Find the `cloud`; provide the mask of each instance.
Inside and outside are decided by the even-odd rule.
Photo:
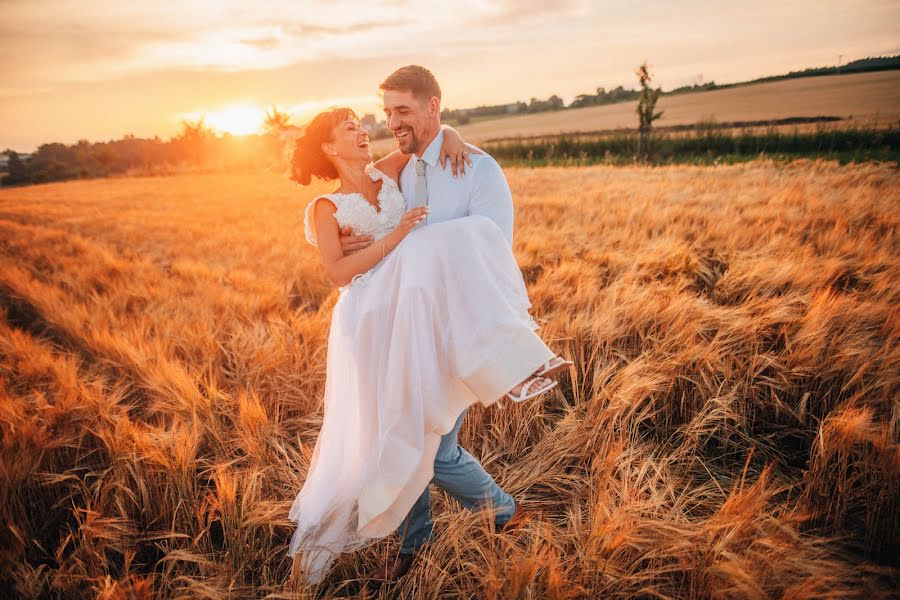
[[[0,96],[16,95],[53,87],[67,82],[100,81],[130,73],[154,71],[162,68],[183,69],[206,68],[226,70],[279,68],[300,61],[339,55],[344,47],[354,48],[354,41],[363,42],[374,32],[406,27],[410,22],[402,16],[403,6],[388,7],[365,14],[346,2],[336,2],[323,8],[317,3],[256,2],[252,7],[242,2],[217,2],[214,10],[205,2],[198,0],[147,3],[133,2],[113,4],[99,0],[45,0],[10,7],[0,25],[3,54],[17,58],[0,62],[0,75],[5,83]],[[370,47],[376,53],[379,46],[373,43]]]
[[[408,20],[394,21],[389,22],[383,21],[366,21],[339,26],[327,26],[307,23],[287,24],[279,25],[286,35],[328,35],[341,36],[375,30],[408,25],[412,22]]]
[[[266,36],[260,38],[239,40],[241,43],[250,46],[263,50],[267,50],[275,48],[280,45],[281,41],[278,37],[272,36]]]
[[[307,39],[311,37],[338,36],[346,36],[381,29],[394,28],[408,25],[409,21],[402,21],[382,22],[374,21],[372,22],[361,22],[339,27],[307,23],[273,24],[267,25],[277,32],[261,37],[241,40],[241,43],[265,50],[269,50],[286,46],[289,41],[296,38]]]
[[[201,0],[112,3],[102,0],[44,0],[11,7],[0,26],[4,54],[15,56],[17,60],[0,62],[0,75],[4,83],[0,97],[20,96],[74,82],[100,82],[136,73],[169,70],[213,69],[222,71],[275,69],[303,62],[344,58],[371,58],[404,55],[414,47],[422,60],[451,53],[465,59],[522,41],[519,26],[529,21],[534,42],[554,36],[552,21],[586,9],[584,0],[562,0],[549,4],[535,0],[485,2],[478,0],[430,0],[384,1],[370,4],[340,0],[326,4],[315,2],[281,2],[258,0],[252,4],[226,0],[215,3],[215,10]]]
[[[328,2],[257,0],[128,0],[47,0],[0,3],[5,9],[0,26],[0,47],[6,59],[0,62],[0,133],[17,144],[51,140],[116,136],[126,132],[166,135],[175,114],[218,109],[240,103],[289,106],[363,97],[374,92],[382,77],[403,64],[422,63],[439,76],[448,107],[457,108],[558,94],[567,99],[597,87],[634,86],[633,69],[646,57],[664,90],[693,81],[698,74],[721,83],[834,62],[841,53],[845,62],[895,46],[900,7],[895,0],[868,0],[850,4],[840,0],[761,0],[712,4],[699,0],[550,0],[332,0]]]
[[[493,26],[511,26],[546,18],[577,15],[586,15],[590,13],[591,7],[590,3],[585,0],[557,0],[550,2],[543,0],[497,0],[489,4],[493,9],[493,14],[486,19],[482,20],[483,24]],[[470,22],[478,22],[473,18]]]

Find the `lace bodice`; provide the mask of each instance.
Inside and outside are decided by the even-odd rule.
[[[395,181],[369,163],[366,167],[366,172],[374,182],[381,178],[383,182],[377,198],[381,210],[377,210],[361,193],[337,193],[323,194],[312,200],[306,208],[304,222],[306,239],[311,245],[317,246],[313,207],[320,198],[326,198],[335,204],[337,209],[334,216],[341,229],[349,226],[355,235],[370,235],[376,240],[382,238],[397,226],[406,210],[405,199]]]
[[[383,183],[377,197],[380,210],[376,209],[361,193],[338,193],[322,194],[311,201],[306,207],[304,222],[306,240],[312,245],[317,246],[314,218],[314,207],[319,198],[326,198],[335,204],[336,210],[334,217],[341,228],[350,227],[354,235],[370,235],[376,240],[385,236],[397,226],[406,210],[406,203],[403,195],[395,181],[369,163],[364,170],[373,181],[381,179]],[[366,272],[356,275],[350,283],[340,288],[342,292],[354,284],[368,279],[378,265]]]

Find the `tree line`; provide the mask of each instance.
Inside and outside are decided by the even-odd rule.
[[[151,138],[139,138],[129,134],[120,139],[103,142],[79,141],[75,144],[49,143],[40,145],[33,154],[22,156],[9,148],[3,152],[7,158],[7,174],[0,178],[0,185],[9,186],[82,178],[104,177],[134,173],[145,174],[165,174],[183,170],[203,171],[248,170],[284,167],[288,148],[282,132],[288,128],[287,116],[273,108],[272,114],[268,115],[265,133],[239,136],[226,133],[218,135],[200,119],[196,121],[182,121],[180,133],[165,141],[158,136]]]

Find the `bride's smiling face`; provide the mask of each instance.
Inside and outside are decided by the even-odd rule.
[[[350,117],[334,127],[332,131],[332,141],[322,144],[323,152],[331,159],[346,162],[354,162],[363,161],[367,163],[373,158],[369,146],[369,134],[356,118]]]

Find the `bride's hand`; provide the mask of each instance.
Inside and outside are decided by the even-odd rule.
[[[409,232],[425,218],[428,212],[428,207],[423,207],[414,208],[405,213],[396,227],[389,235],[393,237],[394,245],[398,244]]]
[[[446,168],[446,163],[450,161],[452,173],[454,177],[465,174],[465,163],[472,167],[472,162],[468,154],[482,154],[482,152],[471,148],[466,145],[458,131],[447,125],[443,125],[444,136],[439,155],[439,159],[442,168]]]

